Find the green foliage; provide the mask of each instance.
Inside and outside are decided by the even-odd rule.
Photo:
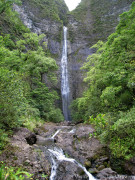
[[[0,179],[3,180],[25,180],[26,178],[29,179],[33,179],[31,178],[32,176],[31,174],[27,172],[22,170],[23,169],[18,168],[18,169],[13,167],[9,167],[5,166],[6,165],[2,162],[0,162]]]
[[[18,0],[16,1],[0,1],[0,11],[1,9],[1,2],[3,5],[3,2],[9,3],[9,4],[8,8],[7,8],[3,10],[1,11],[3,11],[0,15],[0,25],[1,23],[0,30],[0,34],[4,36],[9,36],[10,33],[10,38],[15,41],[16,39],[21,37],[23,33],[30,32],[30,30],[24,26],[24,25],[20,19],[17,12],[16,12],[12,10],[12,5],[10,5],[14,2],[18,3],[17,2]]]
[[[0,150],[3,149],[8,142],[9,138],[8,140],[8,134],[10,133],[5,132],[5,130],[0,129]]]
[[[67,21],[66,16],[68,9],[64,1],[65,0],[41,0],[43,1],[39,0],[32,0],[29,2],[29,6],[33,9],[37,9],[37,13],[36,14],[37,18],[43,19],[45,18],[49,18],[49,19],[54,21],[61,22],[63,21],[64,23],[64,25]]]
[[[18,0],[0,0],[0,14],[1,14],[5,11],[9,9],[13,3],[19,3],[22,1]]]
[[[43,178],[47,179],[48,177],[48,175],[42,174],[42,178]]]
[[[135,23],[135,3],[133,3],[130,11],[122,14],[119,24],[116,29],[116,32],[109,36],[108,41],[104,43],[100,41],[92,47],[97,49],[96,53],[89,56],[86,63],[84,64],[83,68],[87,70],[86,78],[83,80],[88,83],[89,87],[82,97],[77,99],[72,105],[73,109],[73,117],[75,121],[79,121],[83,119],[83,121],[88,122],[94,125],[97,134],[101,139],[103,141],[109,144],[112,154],[116,157],[129,159],[131,157],[135,155],[134,153],[135,149],[134,142],[135,136],[134,117],[135,107],[134,109],[135,89],[134,83],[135,77],[135,73],[134,69],[135,61],[135,35],[134,31]],[[103,118],[101,114],[106,114]]]
[[[25,116],[21,117],[21,119],[23,123],[23,125],[31,131],[32,131],[36,128],[41,126],[44,122],[39,116],[35,116],[34,118],[32,113],[31,115],[27,117]],[[37,110],[36,108],[35,110]]]
[[[126,7],[130,6],[134,0],[120,0],[114,1],[102,0],[81,0],[80,4],[78,5],[76,9],[71,12],[71,13],[77,21],[81,21],[82,25],[83,24],[80,28],[80,31],[84,34],[91,37],[90,39],[90,43],[92,44],[97,42],[99,40],[106,41],[108,36],[113,32],[114,32],[114,27],[116,27],[118,23],[118,19],[119,13],[122,13],[125,8]]]
[[[0,50],[0,55],[2,60],[1,64],[3,71],[1,69],[1,77],[3,81],[3,86],[1,87],[6,87],[7,92],[2,98],[10,100],[9,96],[11,92],[11,102],[7,108],[7,110],[5,106],[5,112],[3,109],[2,113],[7,112],[6,117],[8,113],[10,123],[14,126],[11,119],[19,118],[15,113],[16,112],[16,105],[19,112],[19,116],[24,114],[21,111],[21,107],[23,112],[26,107],[28,115],[29,113],[30,106],[39,110],[39,116],[47,121],[51,119],[54,121],[58,117],[53,115],[57,112],[54,105],[54,100],[58,98],[57,94],[53,90],[49,90],[49,88],[42,82],[43,76],[49,82],[53,84],[56,83],[56,76],[54,72],[57,70],[57,65],[53,58],[47,57],[43,49],[40,45],[42,40],[45,36],[43,34],[39,36],[33,33],[25,33],[23,36],[24,38],[16,42],[16,49],[10,50],[4,47],[5,40],[1,36],[1,41],[3,45]],[[19,104],[13,105],[14,101]],[[34,113],[37,117],[37,114],[34,109]],[[58,109],[58,114],[61,115],[60,111]],[[14,113],[10,115],[9,111]],[[6,122],[3,115],[4,123]],[[5,70],[8,66],[9,70]],[[60,120],[64,119],[60,116]],[[2,101],[6,104],[8,102]],[[9,72],[9,74],[6,78],[6,76]],[[21,105],[19,110],[20,103]],[[3,92],[3,88],[1,91]],[[12,106],[10,106],[12,102]],[[7,124],[9,125],[9,121]],[[20,80],[19,78],[20,73]],[[13,109],[10,108],[15,108]]]
[[[64,120],[60,109],[55,107],[55,102],[58,98],[57,94],[53,88],[56,84],[57,80],[55,72],[58,68],[56,64],[55,60],[49,57],[47,50],[47,44],[43,40],[45,36],[44,34],[38,35],[34,33],[31,33],[24,27],[14,11],[12,11],[10,7],[1,14],[0,21],[1,21],[3,15],[4,22],[8,22],[9,26],[8,28],[4,25],[1,30],[5,32],[4,28],[5,28],[11,31],[10,34],[1,33],[0,40],[0,135],[0,150],[4,148],[4,146],[8,141],[8,136],[10,131],[14,128],[23,125],[32,130],[37,126],[39,126],[45,121],[61,122],[60,121]]]
[[[18,122],[17,120],[22,109],[25,105],[25,102],[26,100],[23,94],[23,91],[24,87],[22,80],[21,82],[21,77],[19,77],[19,74],[11,70],[11,71],[5,68],[0,68],[0,83],[1,81],[0,90],[0,95],[1,93],[0,100],[0,118],[1,128],[12,128],[20,124],[19,120]]]
[[[64,0],[55,0],[55,4],[56,4],[58,10],[58,14],[60,18],[63,22],[63,23],[65,26],[68,22],[67,18],[68,8]]]
[[[89,123],[87,124],[93,124],[96,130],[96,134],[99,135],[105,130],[106,130],[106,128],[108,124],[106,121],[107,120],[103,117],[106,115],[102,114],[98,114],[95,119],[93,116],[90,116],[88,120],[84,121],[85,124]]]
[[[113,155],[117,157],[124,157],[127,159],[131,158],[134,154],[135,155],[135,135],[135,118],[134,120],[135,114],[135,106],[128,111],[129,112],[120,113],[120,118],[111,126],[110,127],[110,132],[106,132],[104,139],[106,142],[108,139],[107,135],[108,137],[109,135],[110,143],[110,148],[112,152]]]

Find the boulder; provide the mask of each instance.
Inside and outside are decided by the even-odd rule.
[[[51,145],[55,143],[55,139],[53,138],[45,138],[41,136],[37,135],[36,137],[37,139],[36,143],[37,145],[46,146]]]
[[[87,180],[89,179],[83,170],[75,164],[70,162],[64,161],[62,161],[59,165],[59,166],[57,170],[57,175],[56,179],[59,180]]]
[[[105,170],[105,166],[104,165],[100,165],[97,169],[99,171],[103,170],[104,168]]]
[[[108,177],[115,176],[118,174],[110,168],[106,168],[102,170],[97,174],[97,176],[96,177],[102,180]]]

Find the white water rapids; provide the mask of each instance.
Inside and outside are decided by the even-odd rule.
[[[51,173],[50,180],[54,180],[56,176],[57,167],[57,163],[53,157],[53,156],[57,158],[57,160],[61,162],[61,161],[65,161],[73,163],[77,165],[78,165],[78,167],[82,168],[85,173],[86,173],[89,178],[89,180],[95,180],[95,179],[86,169],[86,168],[79,163],[74,159],[70,158],[67,158],[64,154],[62,149],[58,148],[55,147],[54,150],[50,149],[47,150],[52,154],[52,168]]]
[[[62,101],[63,111],[64,117],[66,121],[70,121],[69,105],[70,102],[69,97],[70,90],[69,86],[68,73],[68,65],[67,50],[67,27],[65,27],[63,28],[64,34],[64,38],[63,49],[61,63],[61,72],[62,70],[61,74],[62,72],[61,77],[61,87]]]
[[[89,178],[89,180],[95,180],[95,178],[86,170],[87,169],[75,160],[76,159],[71,158],[67,158],[64,154],[62,149],[57,147],[52,148],[54,149],[48,149],[48,150],[50,153],[52,165],[50,180],[55,180],[57,176],[57,174],[58,162],[65,161],[70,162],[75,164],[79,167],[83,169],[83,170],[87,175]],[[55,133],[51,138],[54,138],[61,130],[62,129],[58,129]],[[75,129],[72,130],[75,131]],[[57,162],[56,160],[57,158]],[[71,134],[71,131],[70,132]]]

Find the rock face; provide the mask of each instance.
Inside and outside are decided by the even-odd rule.
[[[99,0],[82,0],[78,7],[68,16],[68,21],[69,43],[68,48],[69,46],[68,53],[69,61],[70,83],[71,91],[72,95],[72,99],[76,99],[76,98],[81,96],[86,87],[86,85],[83,81],[84,75],[84,71],[79,69],[86,60],[87,56],[93,53],[93,49],[90,49],[91,46],[95,44],[98,40],[102,40],[105,41],[110,34],[114,32],[119,20],[119,15],[128,10],[129,10],[131,4],[132,4],[133,0]]]
[[[58,77],[58,85],[55,87],[61,97],[61,82],[61,72],[60,68],[61,62],[63,32],[63,24],[68,27],[68,67],[69,75],[70,93],[70,97],[71,101],[76,98],[81,96],[86,87],[86,85],[83,81],[85,71],[80,70],[88,55],[93,54],[94,50],[89,48],[99,40],[106,40],[108,36],[113,32],[117,24],[118,24],[119,16],[124,11],[128,10],[133,0],[86,0],[82,0],[79,6],[71,13],[67,13],[68,9],[63,0],[52,0],[44,2],[45,1],[39,1],[39,3],[32,0],[31,2],[24,0],[22,0],[22,6],[14,5],[14,9],[20,14],[20,17],[26,26],[32,31],[38,34],[42,33],[46,34],[46,38],[44,39],[47,43],[50,52],[56,60],[59,67],[59,69],[57,73]],[[42,80],[46,82],[45,75]]]

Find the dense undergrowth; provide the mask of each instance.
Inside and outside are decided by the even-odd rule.
[[[113,32],[114,32],[114,28],[118,23],[118,16],[120,12],[126,11],[126,8],[135,0],[119,0],[115,1],[111,0],[112,1],[104,0],[81,0],[80,4],[78,5],[76,9],[71,12],[71,13],[77,21],[81,21],[81,22],[83,25],[83,27],[79,28],[83,35],[84,34],[88,36],[90,36],[90,43],[95,43],[99,40],[106,41],[108,36]]]
[[[60,121],[64,120],[61,110],[55,107],[55,101],[59,98],[56,92],[53,88],[49,88],[43,80],[43,77],[46,77],[48,82],[55,85],[57,82],[55,71],[57,70],[57,66],[55,60],[49,57],[46,44],[44,41],[45,34],[38,35],[30,32],[22,23],[18,17],[17,13],[11,10],[13,1],[6,1],[0,0],[0,22],[1,26],[0,33],[0,149],[2,149],[8,140],[8,135],[12,134],[13,129],[19,126],[25,126],[32,130],[34,128],[42,123],[46,121],[60,122]]]
[[[130,11],[123,13],[120,17],[120,21],[117,27],[115,32],[108,37],[108,41],[104,43],[100,41],[92,47],[97,49],[96,53],[88,57],[88,60],[86,64],[84,64],[83,69],[87,70],[87,75],[84,81],[88,83],[89,87],[84,93],[83,97],[79,98],[72,103],[73,113],[73,117],[75,121],[82,120],[88,123],[94,124],[96,131],[96,135],[98,135],[102,141],[108,143],[114,157],[129,159],[135,155],[135,103],[134,98],[135,100],[135,3],[133,3]]]
[[[32,174],[28,173],[29,172],[23,171],[23,170],[19,168],[11,167],[6,166],[3,162],[0,162],[0,179],[3,180],[21,180],[30,179],[32,180],[33,178],[32,179]]]
[[[19,18],[17,13],[12,10],[12,4],[15,2],[21,3],[13,0],[0,0],[0,154],[9,141],[9,137],[12,135],[14,128],[22,126],[29,128],[31,130],[47,121],[59,122],[64,120],[63,116],[60,109],[55,107],[55,101],[59,98],[55,90],[52,88],[47,87],[46,83],[44,80],[43,82],[44,76],[54,87],[57,82],[55,71],[57,70],[57,66],[55,60],[50,57],[50,53],[48,53],[47,46],[46,42],[44,42],[44,34],[39,35],[32,33],[24,26]],[[9,167],[2,163],[0,165],[0,179],[2,180],[7,179],[12,180],[19,179],[30,179],[31,175],[25,171],[21,169],[17,168]]]

